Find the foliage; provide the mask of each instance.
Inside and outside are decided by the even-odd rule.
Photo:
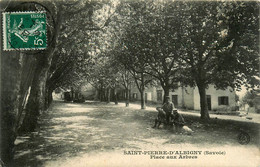
[[[181,2],[137,1],[131,2],[127,1],[121,3],[117,14],[113,25],[121,32],[116,36],[121,39],[117,41],[120,48],[118,52],[118,59],[133,75],[141,80],[142,75],[146,75],[144,80],[155,78],[159,80],[167,95],[169,90],[177,87],[179,81],[183,85],[198,86],[201,99],[201,103],[202,117],[208,118],[206,98],[206,89],[209,84],[213,84],[219,89],[225,89],[228,87],[240,89],[241,85],[244,84],[249,87],[253,87],[258,84],[254,76],[258,73],[259,32],[258,28],[259,24],[259,17],[257,12],[259,9],[259,3],[253,2]],[[123,20],[124,26],[117,22]]]
[[[247,104],[251,107],[252,107],[259,103],[257,100],[258,100],[257,97],[259,96],[260,90],[250,90],[252,91],[247,91],[245,95],[242,99],[242,103],[243,105]]]
[[[58,39],[58,43],[56,47],[55,53],[49,73],[49,77],[48,82],[53,89],[60,87],[66,87],[64,88],[73,87],[78,87],[84,82],[86,77],[90,75],[88,66],[93,65],[93,54],[98,52],[98,45],[96,38],[99,37],[99,33],[103,30],[108,23],[108,19],[111,14],[111,8],[113,8],[113,3],[106,1],[76,1],[74,2],[64,2],[60,3],[60,10],[64,11],[63,13],[62,22]],[[76,16],[79,19],[75,19]]]
[[[213,84],[218,88],[224,89],[228,87],[236,88],[240,89],[240,87],[243,83],[247,83],[247,86],[255,86],[255,82],[254,75],[257,75],[259,61],[257,61],[259,52],[258,46],[259,40],[258,31],[259,21],[257,12],[259,9],[259,3],[229,2],[207,2],[185,3],[178,2],[182,9],[182,13],[180,17],[183,21],[180,28],[182,33],[180,43],[182,44],[181,61],[184,65],[180,68],[186,73],[180,77],[183,84],[192,86],[197,85],[200,93],[201,107],[202,117],[207,117],[207,105],[205,95],[205,90],[209,84]],[[252,40],[249,44],[245,41],[248,39]]]

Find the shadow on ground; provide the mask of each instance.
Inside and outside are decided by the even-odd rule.
[[[250,124],[233,121],[219,120],[211,120],[209,123],[201,122],[198,117],[185,115],[185,119],[188,125],[194,132],[192,135],[178,134],[166,129],[152,129],[153,121],[157,113],[153,111],[131,109],[131,108],[120,107],[116,105],[101,103],[86,103],[82,104],[55,102],[52,107],[41,116],[38,131],[18,137],[16,141],[16,150],[14,166],[30,166],[35,167],[44,165],[46,161],[53,161],[66,157],[67,159],[87,153],[93,154],[108,151],[131,149],[141,149],[164,145],[166,147],[170,148],[172,144],[181,144],[186,143],[195,145],[200,147],[205,145],[209,146],[224,145],[239,145],[237,138],[241,128],[250,134],[251,140],[248,145],[259,146],[259,124]]]

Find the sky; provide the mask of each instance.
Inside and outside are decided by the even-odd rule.
[[[244,96],[247,91],[245,86],[242,85],[241,88],[243,89],[240,91],[236,91],[236,92],[239,96],[240,101],[241,100],[243,96]]]

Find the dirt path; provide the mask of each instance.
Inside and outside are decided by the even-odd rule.
[[[218,133],[211,133],[210,129],[207,131],[203,129],[197,131],[192,135],[175,134],[168,130],[151,128],[156,113],[143,110],[135,110],[110,104],[90,103],[82,104],[66,103],[56,102],[50,110],[41,117],[40,128],[37,132],[18,137],[16,144],[15,166],[19,167],[26,166],[68,167],[117,166],[170,166],[174,165],[183,166],[199,166],[206,161],[214,167],[214,162],[219,162],[215,166],[230,166],[230,162],[232,162],[232,166],[253,166],[260,164],[259,157],[260,153],[258,147],[254,145],[243,146],[238,144],[235,138],[223,138],[228,135],[233,136],[232,132],[229,134],[225,131],[218,130]],[[167,151],[165,158],[169,155],[170,151],[198,151],[197,154],[201,151],[202,154],[206,151],[224,152],[225,155],[195,155],[197,159],[179,159],[179,155],[175,159],[153,159],[150,154],[154,154],[154,152],[144,152],[147,151]],[[142,151],[141,155],[129,155],[130,151]],[[230,161],[232,159],[236,159],[234,162]],[[242,156],[243,158],[237,158]]]

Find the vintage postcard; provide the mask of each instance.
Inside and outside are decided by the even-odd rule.
[[[124,166],[141,167],[260,167],[260,88],[259,39],[260,3],[256,1],[190,1],[156,0],[44,0],[35,1],[2,0],[0,4],[1,15],[0,20],[0,63],[0,90],[1,103],[0,122],[0,167],[119,167]]]

